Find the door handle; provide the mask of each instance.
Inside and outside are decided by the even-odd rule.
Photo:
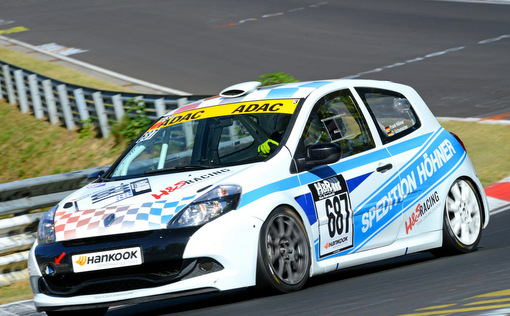
[[[383,173],[391,169],[392,169],[393,165],[390,163],[387,164],[376,168],[376,171],[379,172]]]

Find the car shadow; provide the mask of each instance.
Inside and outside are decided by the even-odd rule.
[[[127,306],[111,307],[106,316],[130,316],[141,315],[145,316],[162,315],[169,315],[178,313],[189,312],[193,315],[193,311],[199,313],[203,310],[221,306],[245,302],[277,296],[279,294],[258,291],[250,288],[208,294],[204,294],[187,297],[178,298]],[[438,257],[429,252],[422,252],[362,265],[341,270],[314,277],[308,280],[304,288],[314,288],[326,284],[349,279],[393,269],[412,265],[425,262]]]

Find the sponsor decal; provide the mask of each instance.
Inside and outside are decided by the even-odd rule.
[[[143,134],[137,141],[137,143],[142,142],[148,140],[149,140],[160,130],[156,129],[152,129]]]
[[[87,186],[86,188],[89,189],[100,187],[104,186],[107,184],[105,183],[94,183],[92,184]]]
[[[393,180],[390,184],[391,189],[381,191],[387,194],[382,193],[376,196],[377,201],[373,207],[362,215],[362,233],[371,233],[375,227],[378,228],[384,223],[383,219],[396,204],[402,202],[408,194],[417,191],[419,187],[423,187],[429,185],[441,175],[440,170],[449,170],[456,161],[452,159],[457,152],[457,149],[452,144],[449,139],[443,139],[437,146],[430,146],[428,150],[412,164],[408,168],[404,169],[396,183],[391,187]]]
[[[131,248],[119,249],[115,250],[91,253],[87,254],[75,255],[72,256],[73,269],[75,273],[123,267],[139,265],[143,264],[141,247],[133,247]]]
[[[115,221],[116,217],[114,213],[110,214],[103,220],[104,227],[108,227]]]
[[[409,128],[404,122],[405,121],[398,121],[386,127],[385,128],[386,132],[388,136],[392,136],[405,130]]]
[[[146,193],[151,191],[151,187],[148,178],[136,181],[126,184],[122,184],[109,188],[102,190],[95,194],[91,195],[91,201],[93,204],[101,202],[106,202],[111,203],[115,202],[131,197],[141,194]]]
[[[314,201],[319,225],[319,245],[320,257],[326,256],[353,246],[353,224],[351,204],[346,183],[342,175],[332,177],[315,182],[308,185]]]
[[[160,200],[163,196],[168,195],[176,190],[180,189],[185,186],[188,185],[194,184],[202,181],[231,171],[230,169],[222,169],[220,170],[214,171],[203,175],[197,176],[187,180],[180,181],[176,183],[172,186],[170,186],[164,189],[160,190],[159,194],[152,194],[153,198]]]
[[[163,118],[153,125],[146,134],[152,131],[177,124],[201,119],[217,117],[228,115],[250,114],[257,113],[276,113],[293,114],[300,99],[280,99],[278,100],[267,100],[255,101],[241,102],[196,109],[177,113]]]
[[[408,220],[405,221],[405,226],[406,234],[408,234],[421,218],[424,218],[428,211],[437,204],[440,200],[438,193],[435,191],[422,202],[418,204],[415,210],[411,215]]]

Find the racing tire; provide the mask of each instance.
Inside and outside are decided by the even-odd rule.
[[[447,196],[444,215],[443,228],[443,245],[441,254],[452,254],[467,253],[476,250],[482,234],[483,213],[479,195],[471,182],[462,178],[456,180],[451,187]]]
[[[80,310],[60,311],[46,311],[47,316],[62,316],[66,315],[81,316],[101,316],[105,315],[108,309],[108,307],[102,307],[104,308],[86,309]]]
[[[283,293],[297,291],[303,287],[309,277],[310,265],[310,248],[307,234],[301,220],[296,213],[287,207],[278,207],[272,212],[264,223],[261,229],[259,240],[257,267],[257,289]]]

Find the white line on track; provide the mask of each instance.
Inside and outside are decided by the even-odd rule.
[[[453,2],[463,2],[468,3],[487,4],[495,4],[510,5],[510,0],[436,0],[434,1]]]
[[[462,50],[466,48],[465,46],[461,46],[457,47],[451,48],[445,50],[431,53],[423,56],[392,64],[376,68],[368,71],[362,72],[342,78],[347,79],[357,78],[363,75],[367,74],[380,72],[386,69],[389,69],[407,65],[415,62],[419,62],[427,59],[444,55],[450,53],[456,52]],[[482,40],[477,43],[478,45],[482,45],[496,42],[502,40],[510,38],[510,34],[505,34],[495,37]],[[508,4],[510,4],[510,0],[507,0]]]

